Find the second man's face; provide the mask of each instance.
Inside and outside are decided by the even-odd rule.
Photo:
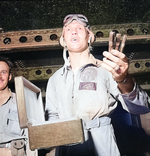
[[[4,90],[7,86],[8,85],[8,81],[12,80],[11,79],[11,76],[9,72],[9,66],[7,65],[8,64],[2,61],[0,61],[0,91]]]
[[[88,48],[88,41],[89,35],[86,29],[83,25],[79,23],[75,20],[74,21],[67,25],[64,30],[64,37],[67,47],[70,52],[82,52]]]

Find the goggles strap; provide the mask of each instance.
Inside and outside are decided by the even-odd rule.
[[[90,34],[89,36],[88,42],[89,50],[89,56],[90,54],[92,49],[91,44],[91,42],[92,38]]]
[[[88,43],[89,49],[91,49],[91,42],[92,38],[90,34],[89,35]],[[89,51],[90,54],[90,50]]]
[[[91,35],[89,35],[88,44],[91,44]]]

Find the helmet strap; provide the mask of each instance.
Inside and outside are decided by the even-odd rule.
[[[89,36],[88,43],[90,47],[91,44],[91,38],[92,40],[90,33]]]

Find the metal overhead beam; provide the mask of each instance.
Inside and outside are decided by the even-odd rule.
[[[57,70],[61,67],[63,66],[61,65],[53,65],[51,66],[34,67],[22,68],[13,68],[12,70],[12,74],[13,78],[17,76],[23,76],[30,81],[48,80],[50,76],[51,77],[54,73],[55,71],[56,73],[56,69]]]
[[[24,31],[4,32],[0,33],[0,53],[4,53],[17,51],[21,52],[22,51],[41,50],[52,49],[59,49],[63,48],[59,45],[59,39],[62,33],[62,28],[57,28],[55,29],[50,29],[30,30]],[[93,46],[97,46],[108,45],[109,34],[111,30],[121,33],[122,35],[126,34],[128,35],[126,44],[149,43],[150,43],[150,32],[149,34],[150,27],[150,23],[132,23],[128,24],[121,24],[105,25],[101,25],[91,26],[91,30],[92,30],[96,37],[96,41],[93,44]]]
[[[51,66],[34,67],[22,68],[14,68],[12,69],[12,73],[13,77],[19,76],[23,76],[29,80],[31,81],[48,80],[50,76],[52,76],[56,70],[57,70],[61,67],[63,66],[61,65],[53,65]],[[130,63],[129,69],[129,73],[133,75],[142,75],[144,73],[150,73],[150,59],[143,59],[139,60],[132,60]],[[150,78],[147,83],[149,83],[150,85]]]

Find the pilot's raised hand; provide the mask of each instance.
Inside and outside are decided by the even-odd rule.
[[[125,44],[127,37],[128,36],[124,35],[121,43],[121,34],[113,32],[111,30],[109,38],[109,45],[108,52],[104,51],[103,53],[104,57],[102,63],[101,61],[101,66],[107,70],[111,72],[113,77],[116,82],[120,82],[124,81],[128,74],[129,63],[128,59],[124,53],[123,52]]]

